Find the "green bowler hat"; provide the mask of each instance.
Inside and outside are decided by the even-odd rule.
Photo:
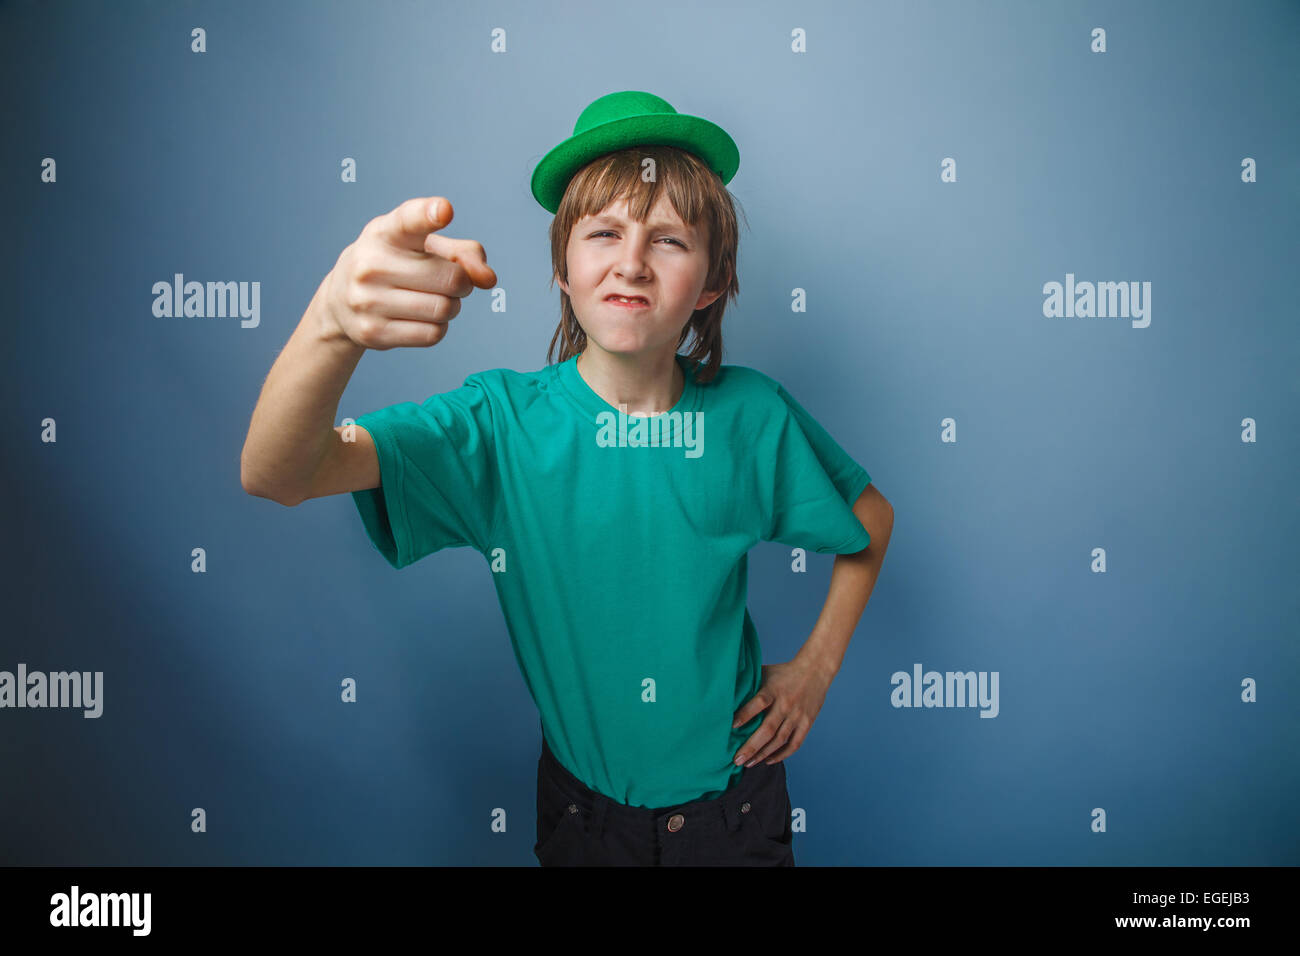
[[[664,99],[643,91],[622,91],[600,97],[587,106],[578,117],[572,136],[550,150],[535,167],[531,180],[531,192],[544,209],[555,215],[572,175],[598,156],[633,146],[662,145],[678,147],[699,156],[727,185],[736,174],[739,164],[738,148],[730,135],[714,123],[699,117],[679,113]]]

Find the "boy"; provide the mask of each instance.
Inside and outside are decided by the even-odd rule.
[[[862,470],[778,383],[751,368],[721,365],[721,320],[726,301],[737,293],[735,212],[725,187],[739,166],[736,145],[724,131],[647,93],[631,91],[603,96],[583,110],[572,136],[547,154],[533,173],[532,194],[554,217],[551,233],[554,270],[562,290],[559,361],[531,374],[498,368],[470,375],[459,389],[359,416],[352,444],[332,424],[343,389],[364,349],[437,344],[471,287],[492,288],[497,281],[477,243],[434,235],[451,217],[444,201],[412,200],[369,224],[330,272],[266,381],[240,462],[246,491],[287,504],[350,490],[370,540],[396,569],[444,547],[473,546],[489,563],[521,673],[541,715],[536,856],[543,865],[793,865],[790,807],[783,759],[797,750],[819,709],[878,573],[892,526],[892,509]],[[814,631],[793,661],[764,668],[746,600],[747,551],[761,539],[838,555],[830,596]],[[676,351],[694,334],[690,353]]]

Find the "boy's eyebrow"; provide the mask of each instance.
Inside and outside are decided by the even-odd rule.
[[[650,229],[663,229],[690,232],[694,231],[687,225],[660,220],[647,223]],[[618,217],[608,214],[603,214],[593,217],[593,223],[603,223],[617,225],[622,225],[625,221]]]

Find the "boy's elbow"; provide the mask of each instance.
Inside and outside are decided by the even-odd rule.
[[[269,500],[288,507],[294,507],[306,499],[302,497],[290,496],[276,492],[264,486],[257,481],[256,476],[241,464],[241,486],[248,495]]]
[[[274,494],[251,487],[245,486],[244,491],[251,496],[265,499],[287,507],[293,507],[301,503],[304,499],[290,499],[284,496]]]

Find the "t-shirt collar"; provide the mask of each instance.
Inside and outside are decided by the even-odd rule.
[[[617,416],[620,409],[608,403],[587,384],[577,369],[578,356],[574,355],[557,366],[557,373],[560,384],[594,423],[600,413],[607,412]],[[679,399],[669,412],[692,412],[697,408],[698,390],[692,369],[695,363],[680,353],[675,353],[675,357],[684,374],[684,389]],[[628,415],[628,422],[634,422],[645,416]]]

